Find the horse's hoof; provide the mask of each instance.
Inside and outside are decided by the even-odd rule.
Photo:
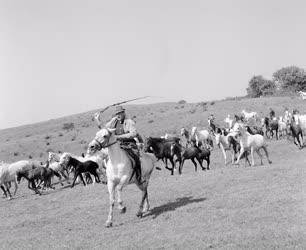
[[[108,228],[112,227],[112,222],[106,222],[105,225],[106,228]]]
[[[142,214],[143,215],[141,211],[137,212],[136,216],[139,218],[142,218]]]
[[[154,167],[158,170],[161,170],[161,168],[159,167]]]
[[[269,164],[272,164],[272,161],[269,161]]]
[[[207,168],[202,168],[203,171],[207,170],[205,169]]]
[[[120,213],[122,214],[126,213],[126,209],[127,211],[126,207],[124,207],[120,209]]]

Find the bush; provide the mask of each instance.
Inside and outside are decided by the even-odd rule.
[[[64,136],[62,135],[64,134],[60,132],[58,135],[60,137]]]
[[[49,145],[51,144],[48,142],[46,142],[47,147]]]
[[[24,137],[31,137],[31,134],[28,134]]]
[[[211,106],[215,104],[215,101],[213,101],[211,102],[210,103]]]
[[[30,155],[27,157],[30,159],[34,158]]]
[[[18,156],[19,154],[19,152],[14,152],[13,154],[14,156]]]
[[[178,100],[178,104],[184,104],[188,103],[184,100],[180,100],[179,102]]]
[[[46,141],[47,140],[51,138],[51,136],[47,135],[48,136],[45,136]]]
[[[64,123],[62,128],[67,131],[72,130],[75,128],[74,123]]]
[[[75,134],[71,139],[71,141],[75,141],[77,137]]]
[[[153,120],[149,120],[148,123],[153,123],[155,121]]]

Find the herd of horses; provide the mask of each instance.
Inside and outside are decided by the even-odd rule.
[[[78,156],[68,153],[59,153],[49,152],[49,157],[45,164],[33,161],[23,160],[10,164],[2,163],[0,167],[0,185],[6,197],[12,198],[10,190],[12,184],[15,184],[15,195],[22,177],[28,181],[28,188],[41,195],[41,190],[54,188],[51,182],[55,175],[63,186],[63,179],[70,185],[70,173],[74,174],[71,188],[73,188],[78,178],[85,186],[90,182],[107,184],[109,195],[109,212],[106,222],[106,227],[111,227],[113,222],[113,210],[115,202],[115,193],[117,192],[118,208],[122,214],[126,212],[126,208],[123,203],[122,194],[123,187],[134,182],[143,193],[136,216],[140,217],[149,210],[148,186],[151,174],[156,167],[156,162],[160,160],[165,164],[166,169],[170,170],[172,176],[177,168],[181,175],[185,160],[191,160],[197,172],[198,163],[203,170],[210,170],[210,158],[215,143],[223,153],[225,166],[229,163],[227,159],[227,150],[231,153],[231,164],[237,164],[244,157],[247,164],[255,166],[254,151],[259,155],[261,164],[263,164],[263,156],[259,150],[263,150],[269,164],[272,163],[268,152],[266,140],[275,137],[279,140],[279,135],[285,137],[293,136],[295,144],[302,148],[304,143],[303,139],[306,129],[306,116],[295,113],[291,115],[288,111],[282,119],[264,117],[260,120],[256,112],[250,112],[242,111],[242,115],[236,115],[232,120],[229,115],[225,120],[225,126],[218,126],[213,119],[208,119],[208,129],[199,130],[196,126],[189,131],[183,127],[178,136],[167,134],[161,137],[151,137],[145,138],[144,143],[139,143],[141,168],[141,182],[136,178],[134,166],[136,161],[121,147],[114,133],[114,129],[103,128],[97,132],[95,138],[89,143],[86,155]],[[251,121],[260,122],[256,125],[250,125]],[[202,166],[205,159],[206,167]],[[170,160],[171,167],[167,166]],[[251,155],[251,162],[248,160]]]

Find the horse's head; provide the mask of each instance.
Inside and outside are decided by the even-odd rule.
[[[68,153],[67,152],[63,153],[60,157],[59,161],[59,165],[63,167],[65,170],[69,164],[70,158],[71,160],[71,155]]]
[[[102,149],[102,148],[106,148],[115,143],[117,140],[114,133],[115,129],[105,128],[102,129],[96,133],[96,137],[90,142],[88,146],[87,153],[92,154]]]
[[[48,154],[48,162],[57,161],[59,160],[59,156],[55,153],[50,151]]]

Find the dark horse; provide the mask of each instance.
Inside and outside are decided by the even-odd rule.
[[[40,183],[44,182],[44,187],[51,188],[52,188],[51,181],[51,180],[54,175],[58,177],[59,179],[60,175],[57,172],[49,168],[43,167],[36,167],[38,168],[22,170],[17,172],[16,176],[18,184],[19,184],[22,177],[28,180],[28,188],[32,190],[37,194],[41,194],[38,190],[36,186],[35,181],[40,181]]]
[[[278,136],[278,130],[279,128],[278,121],[276,120],[269,121],[271,120],[267,117],[265,117],[263,123],[263,125],[265,128],[266,129],[265,134],[267,138],[273,138],[274,134],[273,130],[274,131],[275,131],[277,141],[279,137]]]
[[[193,163],[195,167],[195,171],[197,171],[197,164],[195,160],[196,158],[199,163],[203,171],[204,169],[205,171],[205,167],[203,167],[203,160],[206,160],[207,164],[207,168],[209,171],[210,159],[210,150],[206,148],[200,148],[196,146],[192,146],[187,148],[182,152],[182,160],[179,169],[179,175],[180,173],[181,175],[184,162],[186,160],[190,159]]]
[[[99,166],[98,165],[96,162],[89,160],[84,162],[80,162],[80,161],[70,156],[68,156],[69,158],[67,162],[67,166],[71,166],[74,167],[74,178],[71,188],[73,188],[76,180],[78,176],[79,176],[85,187],[86,185],[86,184],[83,178],[82,173],[88,173],[92,174],[95,178],[96,182],[100,182],[98,171]]]
[[[177,160],[181,166],[181,146],[179,143],[179,139],[167,140],[163,138],[160,138],[150,137],[146,139],[144,151],[146,152],[153,153],[158,160],[162,160],[165,164],[166,169],[170,170],[172,176],[174,173],[175,163]],[[172,168],[168,168],[167,163],[168,158],[172,164]],[[176,156],[176,161],[174,161],[174,156]]]
[[[301,128],[300,125],[298,125],[292,120],[289,126],[289,128],[292,134],[294,142],[295,145],[299,146],[300,150],[303,146],[303,133]],[[300,140],[301,137],[301,142]]]

